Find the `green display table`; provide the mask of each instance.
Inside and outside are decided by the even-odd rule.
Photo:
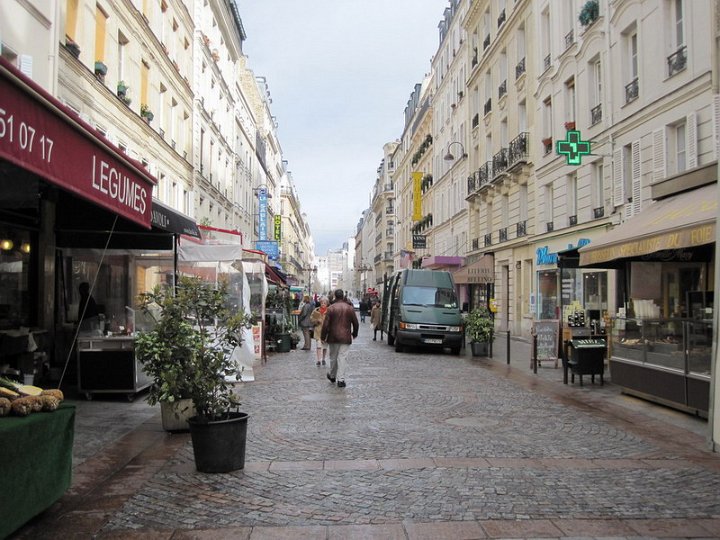
[[[55,412],[35,412],[26,417],[0,417],[0,457],[2,464],[3,477],[0,492],[0,538],[5,538],[32,518],[46,509],[59,499],[70,486],[71,482],[75,409],[74,405],[63,403]]]

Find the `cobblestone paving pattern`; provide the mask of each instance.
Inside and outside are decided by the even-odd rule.
[[[240,385],[242,409],[250,413],[245,470],[227,474],[206,475],[195,472],[189,442],[158,472],[143,485],[107,523],[104,530],[175,527],[193,529],[231,526],[395,523],[409,519],[420,521],[458,521],[492,519],[600,518],[720,518],[720,468],[700,466],[613,423],[502,378],[467,356],[414,351],[398,354],[384,343],[369,341],[367,329],[352,348],[347,389],[330,384],[323,369],[314,366],[314,353],[299,351],[271,356],[266,365],[256,371],[256,382]],[[344,470],[327,466],[333,461],[343,461]]]

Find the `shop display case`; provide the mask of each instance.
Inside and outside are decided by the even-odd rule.
[[[712,336],[712,320],[679,318],[671,319],[621,319],[614,319],[610,342],[611,357],[610,370],[612,381],[622,387],[624,392],[655,401],[703,416],[708,414]]]

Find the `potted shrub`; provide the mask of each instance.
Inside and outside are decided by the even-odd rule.
[[[94,69],[95,75],[102,80],[104,80],[104,78],[107,73],[107,66],[100,60],[96,60],[95,62]]]
[[[592,24],[599,16],[599,4],[598,0],[588,0],[583,6],[580,12],[578,17],[579,21],[584,28]]]
[[[494,329],[494,323],[492,315],[487,308],[483,306],[472,310],[467,317],[465,324],[465,331],[471,343],[471,347],[473,356],[488,356],[489,352],[489,347],[493,339]]]
[[[78,44],[73,40],[70,37],[66,36],[65,47],[75,58],[79,58],[80,52],[80,48]]]
[[[140,114],[142,118],[146,120],[148,123],[153,120],[154,116],[154,115],[149,108],[150,107],[146,104],[141,104]]]
[[[163,371],[164,375],[155,380],[159,391],[168,390],[173,383],[177,392],[187,393],[197,413],[188,419],[197,470],[201,472],[227,472],[243,468],[248,414],[239,411],[239,401],[234,392],[234,382],[241,380],[241,374],[232,357],[233,350],[242,343],[242,328],[249,323],[249,317],[242,312],[238,313],[229,300],[227,283],[223,282],[217,287],[196,277],[181,277],[174,297],[169,290],[162,294],[157,289],[144,299],[143,305],[157,312],[158,327],[172,328],[177,339],[163,345],[174,350],[176,346],[180,346],[176,353],[188,356],[182,368],[184,383],[173,377],[177,371]],[[137,357],[148,365],[157,359],[167,359],[166,353],[155,356],[152,348],[141,346]],[[146,343],[158,345],[158,340],[148,339]],[[143,334],[138,339],[142,342]]]
[[[128,89],[128,87],[125,82],[121,80],[121,81],[118,82],[117,87],[117,93],[118,97],[123,98],[125,97]]]

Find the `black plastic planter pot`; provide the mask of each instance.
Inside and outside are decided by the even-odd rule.
[[[196,415],[188,420],[194,453],[196,468],[199,472],[212,473],[219,473],[228,472],[244,468],[247,428],[248,414],[240,412],[229,413],[229,419],[201,423]]]
[[[489,356],[489,342],[471,342],[472,355],[477,357],[480,356]]]

